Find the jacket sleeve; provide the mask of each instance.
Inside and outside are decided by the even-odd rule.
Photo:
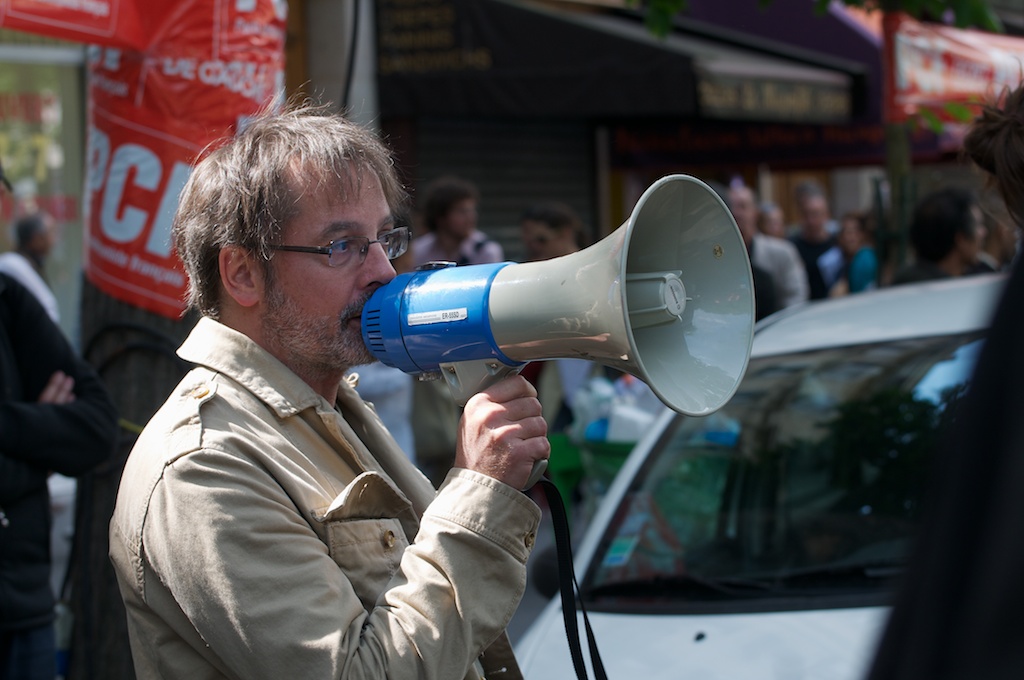
[[[11,505],[29,495],[37,493],[47,485],[47,475],[46,471],[0,454],[0,506]]]
[[[43,469],[71,476],[82,475],[112,455],[118,432],[116,408],[97,374],[72,348],[58,326],[53,323],[31,293],[7,276],[0,280],[0,306],[5,314],[1,332],[6,333],[20,380],[20,394],[12,394],[0,402],[0,455]],[[74,378],[75,401],[63,405],[38,403],[38,397],[52,375],[59,370]]]

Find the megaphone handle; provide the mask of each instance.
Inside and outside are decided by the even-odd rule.
[[[548,466],[548,460],[545,459],[534,461],[530,476],[521,491],[526,491],[533,487],[543,476]]]
[[[471,360],[439,364],[440,372],[456,402],[460,407],[464,407],[470,398],[477,393],[499,382],[505,378],[518,373],[525,364],[509,365],[493,359]]]
[[[523,364],[511,366],[495,360],[487,359],[439,364],[439,367],[443,378],[447,384],[452,395],[460,407],[464,407],[471,396],[509,376],[517,374],[522,368]],[[523,491],[530,489],[540,480],[548,466],[548,460],[537,460],[534,464]]]

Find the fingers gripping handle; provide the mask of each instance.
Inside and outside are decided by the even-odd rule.
[[[523,365],[510,366],[499,361],[488,359],[439,364],[440,371],[453,397],[460,407],[464,407],[471,396],[505,378],[519,373]],[[530,476],[522,490],[526,491],[535,485],[547,470],[548,460],[536,460],[533,465]]]

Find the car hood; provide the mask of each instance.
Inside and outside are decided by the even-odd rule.
[[[759,322],[753,341],[751,358],[800,352],[806,350],[959,333],[987,328],[1007,280],[1006,274],[983,274],[907,285],[891,286],[853,295],[809,302],[785,309]]]
[[[643,678],[647,680],[665,680],[691,677],[706,680],[813,680],[863,680],[887,614],[885,607],[716,615],[631,615],[588,612],[603,664],[610,678]],[[542,612],[516,648],[517,657],[527,680],[562,680],[575,677],[560,609],[554,601]],[[584,657],[589,660],[582,617],[579,626]]]

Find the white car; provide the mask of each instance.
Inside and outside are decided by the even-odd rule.
[[[943,424],[954,416],[1006,278],[1000,274],[878,290],[788,309],[759,323],[747,371],[734,397],[716,413],[702,418],[685,417],[666,410],[631,453],[595,513],[574,555],[582,597],[609,679],[863,680],[887,614],[887,606],[918,523],[929,461]],[[515,649],[528,680],[575,678],[557,595],[534,621]]]

